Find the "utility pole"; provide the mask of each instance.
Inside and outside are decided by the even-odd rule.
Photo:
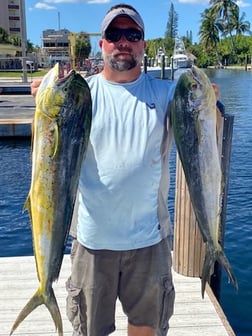
[[[26,25],[25,6],[25,0],[20,0],[20,5],[21,31],[21,40],[22,58],[22,64],[23,72],[22,81],[25,83],[27,83],[27,75],[26,56],[27,40]]]
[[[58,30],[60,31],[61,26],[60,23],[60,12],[58,12]]]

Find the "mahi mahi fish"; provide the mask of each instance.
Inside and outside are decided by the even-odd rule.
[[[201,70],[195,67],[185,70],[178,78],[175,89],[174,98],[172,104],[171,117],[174,133],[175,142],[185,175],[192,204],[195,214],[204,242],[206,242],[206,253],[201,276],[202,289],[201,287],[202,298],[204,295],[206,282],[209,282],[215,261],[217,261],[224,267],[237,290],[238,284],[229,262],[219,242],[219,230],[221,215],[221,210],[223,191],[223,182],[220,161],[218,152],[216,126],[216,99],[212,85],[206,74]]]
[[[45,304],[51,315],[59,336],[63,335],[62,319],[55,295],[51,284],[58,278],[60,271],[69,230],[76,196],[81,166],[86,150],[90,133],[92,108],[89,88],[84,78],[73,70],[64,78],[59,78],[59,67],[57,63],[43,79],[36,95],[36,106],[33,125],[32,170],[31,184],[25,207],[29,211],[32,227],[33,245],[38,279],[40,283],[38,289],[19,314],[11,330],[10,336],[21,322],[39,305]]]

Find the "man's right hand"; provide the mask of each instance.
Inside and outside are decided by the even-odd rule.
[[[40,86],[42,80],[40,79],[36,79],[38,80],[34,80],[31,84],[30,86],[31,88],[31,94],[33,97],[37,97],[36,96],[38,90],[39,85]]]

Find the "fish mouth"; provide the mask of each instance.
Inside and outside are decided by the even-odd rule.
[[[60,76],[60,71],[58,71],[56,80],[56,84],[60,86],[67,82],[68,80],[72,78],[76,75],[76,71],[72,69],[71,71],[64,76],[62,76],[64,77]]]

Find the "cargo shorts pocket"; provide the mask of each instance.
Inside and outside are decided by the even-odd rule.
[[[169,326],[169,319],[170,319],[172,315],[174,310],[175,292],[173,284],[170,277],[166,276],[163,276],[161,280],[162,285],[161,296],[161,309],[160,318],[159,331],[158,336],[163,336],[167,335],[168,330]]]
[[[77,334],[81,335],[86,334],[79,331],[83,331],[82,332],[86,329],[86,308],[84,296],[82,292],[82,289],[74,286],[71,281],[71,278],[69,278],[66,283],[66,289],[68,293],[67,297],[66,308],[66,313],[69,320],[72,324],[74,331],[78,331],[79,333]]]

